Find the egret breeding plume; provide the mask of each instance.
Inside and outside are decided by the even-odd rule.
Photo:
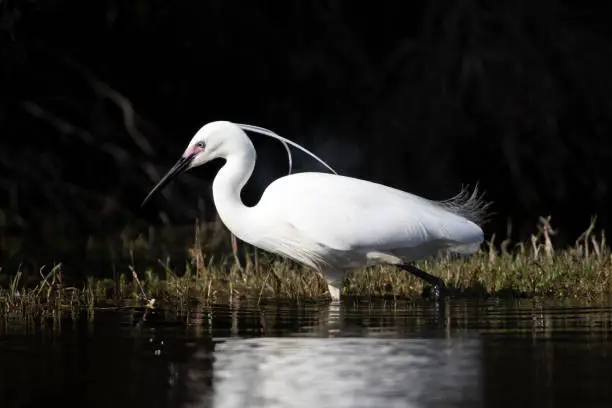
[[[483,231],[479,225],[486,206],[477,197],[476,190],[470,195],[465,190],[447,201],[434,201],[380,184],[336,174],[331,167],[308,150],[264,128],[224,121],[215,121],[205,125],[193,136],[181,158],[153,188],[142,204],[180,173],[218,158],[225,159],[225,163],[218,172],[213,181],[213,200],[222,222],[238,238],[256,247],[291,259],[314,269],[326,279],[332,300],[339,300],[344,274],[348,270],[383,263],[393,264],[431,284],[435,296],[440,296],[446,287],[441,279],[415,267],[411,262],[447,251],[463,254],[471,254],[477,251],[483,239]],[[287,175],[272,182],[265,190],[258,203],[251,207],[245,206],[240,197],[240,192],[254,171],[256,151],[245,131],[252,131],[272,137],[296,147],[313,157],[334,173],[308,172]]]

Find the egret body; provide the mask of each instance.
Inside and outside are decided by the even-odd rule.
[[[256,159],[255,148],[243,129],[253,130],[260,129],[225,121],[216,121],[204,125],[194,136],[180,159],[151,191],[145,200],[180,173],[218,158],[226,160],[214,179],[213,190],[214,204],[223,223],[238,238],[256,247],[291,259],[315,269],[326,279],[332,301],[339,298],[344,275],[347,270],[383,263],[394,264],[432,284],[437,295],[445,288],[442,280],[410,265],[410,262],[434,255],[444,250],[466,254],[475,253],[483,240],[483,232],[478,223],[484,208],[475,195],[467,196],[463,194],[446,201],[433,201],[383,185],[359,179],[334,174],[311,172],[293,174],[279,178],[269,185],[256,205],[249,207],[242,202],[240,192],[252,174]]]

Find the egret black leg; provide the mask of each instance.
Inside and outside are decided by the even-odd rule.
[[[407,264],[398,265],[400,268],[410,273],[432,285],[432,290],[433,296],[437,299],[443,296],[446,288],[444,282],[440,278],[430,274],[412,265]]]

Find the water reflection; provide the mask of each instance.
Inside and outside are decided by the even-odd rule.
[[[425,301],[399,303],[350,299],[341,304],[317,306],[282,304],[196,307],[186,315],[160,310],[143,318],[143,311],[130,309],[120,312],[97,312],[94,323],[63,321],[60,327],[26,328],[14,323],[0,322],[0,407],[35,406],[57,402],[63,406],[232,407],[327,407],[405,407],[552,406],[571,403],[577,406],[608,406],[612,401],[612,342],[609,337],[612,325],[612,307],[577,303],[541,303],[529,301],[451,301],[437,306]]]
[[[481,345],[479,340],[461,339],[396,339],[362,338],[311,339],[297,338],[287,339],[260,338],[245,340],[229,341],[218,345],[215,355],[214,372],[214,407],[358,407],[477,406],[481,399],[480,360]]]

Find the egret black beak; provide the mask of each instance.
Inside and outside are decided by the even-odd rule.
[[[168,184],[177,176],[186,170],[190,164],[193,160],[196,154],[189,154],[191,155],[181,157],[176,163],[152,189],[147,196],[142,202],[141,207],[145,205],[146,203],[155,192],[162,189]]]

